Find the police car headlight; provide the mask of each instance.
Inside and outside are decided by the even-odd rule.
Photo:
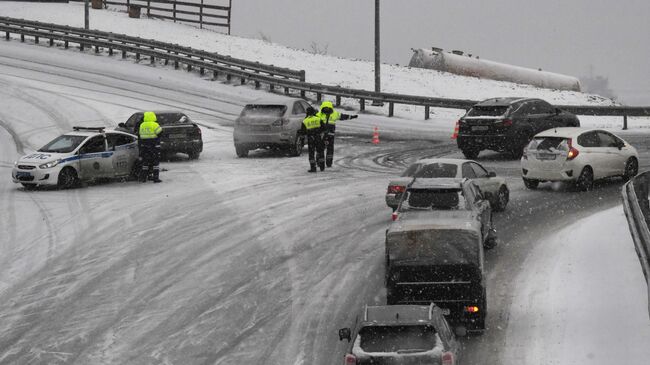
[[[59,159],[57,160],[40,165],[39,168],[44,169],[52,168],[53,167],[57,166],[60,162],[61,160]]]

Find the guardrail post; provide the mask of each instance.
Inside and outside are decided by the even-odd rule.
[[[147,0],[147,17],[150,17],[150,0]]]
[[[153,56],[150,56],[150,64],[153,64],[151,65],[155,64],[155,56],[151,55]]]
[[[261,85],[260,86],[260,82],[256,80],[254,83],[255,85],[255,89],[259,89]]]
[[[623,130],[627,130],[628,128],[628,122],[627,115],[624,115],[623,118]]]
[[[316,94],[316,100],[317,102],[321,102],[322,98],[322,94],[318,92]]]
[[[216,70],[213,70],[213,78],[211,79],[216,80],[218,79],[218,74],[219,74],[218,70],[214,69]]]
[[[230,82],[232,77],[231,74],[226,74],[226,81],[229,82]]]
[[[54,42],[54,40],[51,36],[51,38],[49,38],[49,46],[53,46]],[[51,33],[53,33],[52,29],[50,32]]]
[[[24,42],[25,41],[25,37],[24,34],[21,34],[21,42]]]
[[[246,83],[246,79],[243,77],[241,77],[240,80],[240,84],[243,85]]]
[[[10,40],[10,32],[6,31],[6,33],[5,37],[7,41]]]
[[[288,87],[284,87],[284,93],[285,95],[289,95],[289,89]]]
[[[173,2],[173,21],[176,22],[176,6],[177,6],[176,2]]]
[[[301,98],[305,99],[306,98],[306,94],[305,90],[301,90],[300,93]]]
[[[301,82],[305,82],[306,79],[305,74],[305,70],[300,70],[299,73],[299,78]]]
[[[204,68],[202,65],[199,70],[200,75],[203,75],[204,73]],[[201,59],[199,60],[204,61],[204,58],[202,57],[199,58]]]
[[[140,58],[140,53],[136,53],[136,60],[138,60],[139,62]]]
[[[80,44],[79,42],[79,47],[80,51],[84,51],[84,48],[85,46],[83,42],[81,42]]]
[[[424,118],[425,120],[429,120],[430,118],[430,106],[426,105],[425,108],[425,114]]]
[[[335,99],[335,106],[337,106],[337,107],[341,105],[341,98],[338,94]]]
[[[125,59],[126,57],[126,50],[122,50],[122,59]]]
[[[100,49],[100,48],[101,47],[96,45],[95,48],[95,53],[99,53]]]
[[[361,98],[359,101],[360,105],[360,110],[361,112],[365,111],[365,99]]]
[[[269,83],[269,90],[270,92],[274,91],[274,89],[275,85],[271,83],[270,85]]]
[[[199,16],[200,29],[203,29],[203,8],[204,0],[201,0]]]
[[[188,63],[187,66],[187,71],[190,72],[191,72],[192,68],[192,65]]]
[[[35,44],[39,44],[39,36],[35,36]]]
[[[393,117],[394,115],[394,104],[393,102],[389,102],[389,106],[388,115],[389,117]]]
[[[168,65],[169,61],[169,59],[167,58],[165,58],[164,63],[165,66]],[[171,53],[168,49],[167,54],[169,55]]]

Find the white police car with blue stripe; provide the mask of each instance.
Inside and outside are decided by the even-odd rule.
[[[74,127],[74,131],[60,136],[51,141],[36,152],[22,157],[16,162],[12,172],[12,178],[15,183],[20,183],[27,188],[39,186],[58,186],[62,188],[69,188],[75,186],[81,181],[88,181],[103,178],[114,178],[131,176],[138,157],[137,137],[127,133],[116,131],[105,131],[103,127],[94,128]]]

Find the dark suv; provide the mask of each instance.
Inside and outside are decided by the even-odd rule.
[[[509,152],[516,158],[520,158],[525,148],[535,134],[545,130],[557,127],[579,127],[580,123],[576,115],[560,110],[542,99],[508,97],[510,98],[494,98],[485,100],[472,107],[458,122],[458,129],[457,144],[467,159],[475,159],[482,150],[488,149],[500,152]]]
[[[187,154],[190,159],[198,159],[203,147],[202,135],[201,130],[198,125],[191,120],[188,116],[181,112],[175,111],[153,111],[156,115],[158,124],[162,127],[163,131],[160,136],[161,142],[161,149],[163,154],[163,158],[168,158],[172,155],[179,152]],[[138,135],[138,130],[143,117],[144,112],[136,112],[124,123],[119,123],[117,130]]]

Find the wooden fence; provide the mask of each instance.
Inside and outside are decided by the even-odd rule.
[[[187,0],[183,1],[171,0],[101,0],[105,7],[109,5],[123,7],[127,11],[132,7],[139,7],[149,17],[159,18],[182,22],[198,24],[202,28],[207,25],[227,29],[227,34],[230,34],[232,0]],[[82,2],[85,0],[72,0],[71,1]]]

